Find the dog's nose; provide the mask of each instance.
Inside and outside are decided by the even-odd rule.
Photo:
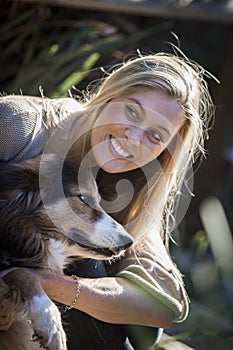
[[[119,246],[125,247],[125,249],[131,246],[133,242],[133,238],[124,228],[124,227],[115,221],[114,221],[113,225],[114,231],[118,234],[119,238],[118,241]]]
[[[126,244],[121,248],[126,249],[127,249],[133,244],[133,240],[130,240],[132,241]]]
[[[118,237],[117,241],[118,241],[116,245],[117,246],[119,250],[124,250],[128,248],[133,244],[133,239],[131,235],[123,229],[123,233],[121,227],[121,232],[118,231]],[[114,249],[116,248],[115,246]]]
[[[125,249],[126,249],[130,247],[133,243],[133,239],[125,230],[125,235],[123,234],[121,238],[122,238],[122,244],[123,242],[122,246],[121,246],[118,248]]]

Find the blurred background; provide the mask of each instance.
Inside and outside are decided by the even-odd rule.
[[[184,277],[186,285],[191,301],[190,315],[184,323],[175,325],[166,332],[186,344],[198,350],[233,349],[233,251],[232,238],[233,216],[233,23],[233,0],[109,0],[80,1],[76,0],[11,1],[0,1],[0,68],[0,94],[26,94],[40,96],[41,87],[45,96],[50,97],[67,96],[69,90],[72,95],[79,95],[91,82],[99,79],[103,76],[103,72],[136,52],[151,53],[160,51],[173,52],[171,43],[177,46],[190,58],[198,62],[219,80],[220,84],[213,79],[207,79],[216,107],[215,121],[206,145],[207,155],[194,177],[194,196],[185,217],[173,234],[177,244],[171,244],[171,252]]]

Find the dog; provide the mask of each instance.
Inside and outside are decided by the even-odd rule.
[[[67,350],[66,337],[62,324],[61,314],[57,306],[48,298],[34,274],[28,268],[40,268],[62,273],[64,269],[74,257],[91,258],[103,260],[117,258],[133,243],[132,237],[125,231],[123,227],[110,217],[100,206],[100,198],[95,180],[88,170],[80,167],[68,160],[62,161],[56,155],[48,154],[18,163],[0,163],[0,271],[2,275],[0,282],[0,350],[35,350],[43,348],[51,350]]]

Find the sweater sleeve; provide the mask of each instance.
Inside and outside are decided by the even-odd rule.
[[[5,162],[12,161],[19,161],[28,158],[32,158],[40,153],[46,141],[46,130],[43,126],[43,106],[40,102],[39,98],[19,96],[9,95],[11,96],[5,96],[0,98],[0,160]]]
[[[142,245],[139,249],[135,248],[127,252],[125,256],[118,265],[117,270],[117,274],[118,276],[129,280],[172,311],[174,314],[174,322],[181,322],[187,317],[189,309],[189,299],[185,290],[182,278],[180,273],[168,256],[164,259],[165,250],[160,254],[156,248],[154,249],[153,243],[149,237],[144,237]]]
[[[0,161],[8,162],[9,161],[19,161],[32,158],[41,153],[51,133],[52,129],[56,127],[62,120],[67,118],[73,111],[80,108],[78,103],[74,99],[68,98],[55,99],[53,100],[40,97],[28,96],[20,96],[10,95],[6,96],[0,97]]]

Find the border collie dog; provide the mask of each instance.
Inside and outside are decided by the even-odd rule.
[[[0,163],[0,170],[0,315],[0,350],[34,350],[44,348],[51,350],[67,350],[66,337],[62,324],[60,311],[44,292],[37,278],[27,267],[31,268],[48,269],[52,271],[61,273],[71,260],[76,257],[106,260],[119,257],[132,243],[132,238],[117,222],[104,212],[100,205],[100,198],[95,181],[88,170],[77,166],[68,160],[62,161],[56,155],[48,154],[18,163]]]

